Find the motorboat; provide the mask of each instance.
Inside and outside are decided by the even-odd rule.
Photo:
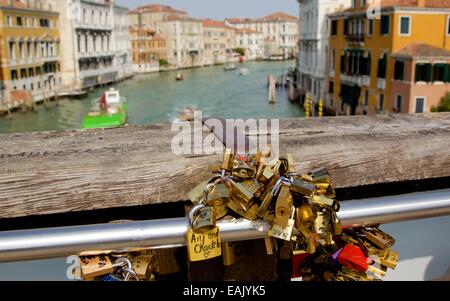
[[[188,107],[184,109],[179,113],[178,120],[183,121],[191,122],[195,120],[195,113],[199,110],[196,108]]]
[[[243,75],[248,75],[250,74],[250,70],[247,68],[241,68],[238,73],[238,75],[245,76]]]
[[[107,91],[103,93],[101,97],[92,101],[92,107],[90,112],[84,117],[82,126],[84,129],[109,128],[114,127],[119,127],[125,125],[127,122],[127,102],[125,98],[120,96],[119,91],[112,88]]]
[[[178,73],[176,77],[176,81],[183,81],[184,80],[184,76],[180,73]]]
[[[236,65],[232,64],[228,64],[230,65],[226,65],[224,68],[224,71],[233,71],[237,69]]]

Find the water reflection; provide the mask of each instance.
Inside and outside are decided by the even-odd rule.
[[[287,94],[285,90],[278,90],[277,105],[268,104],[267,79],[269,74],[278,75],[292,67],[293,62],[251,62],[243,65],[252,71],[249,76],[239,76],[234,72],[223,72],[223,66],[219,66],[182,70],[186,81],[180,82],[175,81],[176,72],[168,72],[138,76],[132,80],[114,85],[129,102],[129,123],[133,125],[167,122],[174,120],[181,109],[189,106],[198,108],[204,111],[204,117],[218,117],[235,119],[262,118],[286,118],[304,116],[301,108],[296,104],[290,103],[287,99]],[[77,129],[81,127],[83,116],[89,111],[91,100],[99,97],[105,89],[97,89],[88,95],[85,99],[77,100],[61,99],[57,106],[54,102],[49,110],[40,105],[37,113],[15,113],[11,121],[0,117],[0,133]]]

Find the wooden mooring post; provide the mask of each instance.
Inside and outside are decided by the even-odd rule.
[[[210,176],[208,164],[218,164],[222,159],[222,155],[174,155],[170,146],[177,132],[172,132],[170,123],[100,130],[7,134],[0,136],[0,221],[11,221],[26,218],[45,218],[61,214],[69,215],[83,212],[178,203],[187,199],[188,192],[199,183]],[[335,188],[352,190],[371,185],[450,178],[450,113],[429,114],[362,116],[280,120],[279,141],[281,153],[293,153],[300,173],[319,167],[327,167],[330,171]],[[276,273],[277,257],[266,255],[263,241],[244,242],[241,247],[242,257],[235,266],[225,267],[218,261],[189,265],[188,273],[191,280],[205,280],[204,270],[215,267],[213,272],[208,273],[208,279],[247,280],[274,280]],[[258,138],[258,133],[248,133],[249,141]],[[180,253],[178,262],[185,261],[186,253]],[[277,135],[269,131],[261,135]],[[204,137],[210,133],[204,130]]]

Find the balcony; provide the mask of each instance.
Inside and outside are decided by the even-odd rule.
[[[78,21],[77,23],[76,21],[75,28],[78,29],[90,30],[97,31],[111,31],[115,28],[112,25],[108,24],[98,24],[86,23]]]
[[[55,62],[60,60],[59,56],[49,56],[47,57],[43,57],[39,59],[41,63],[42,62],[44,63],[49,62]]]
[[[330,70],[329,73],[329,77],[333,77],[334,79],[335,75],[335,70]]]
[[[97,52],[89,51],[91,52],[78,53],[78,57],[81,58],[89,58],[106,57],[110,57],[115,55],[114,51],[105,51]]]
[[[370,77],[366,75],[362,75],[356,74],[357,75],[347,74],[341,74],[340,79],[344,82],[355,84],[359,86],[369,86],[370,84]]]
[[[360,46],[364,45],[365,39],[365,34],[350,34],[345,37],[347,42],[350,44],[360,45]]]
[[[81,78],[96,77],[111,73],[117,72],[118,70],[116,67],[112,66],[110,67],[100,67],[96,69],[85,70],[81,70],[79,73],[79,77]]]
[[[378,78],[377,81],[377,88],[383,90],[385,90],[386,86],[386,80],[381,78]]]

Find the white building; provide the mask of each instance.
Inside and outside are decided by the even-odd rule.
[[[252,60],[263,59],[265,53],[264,42],[264,38],[262,33],[249,29],[236,29],[236,47],[244,49],[245,53],[245,60]]]
[[[300,49],[298,61],[298,67],[299,73],[298,80],[298,84],[302,89],[304,93],[309,93],[312,100],[316,103],[322,98],[326,97],[326,72],[329,34],[328,29],[329,28],[327,15],[338,10],[351,6],[351,0],[298,0],[300,7]]]
[[[114,16],[113,20],[114,24],[113,36],[115,56],[115,64],[118,68],[118,80],[126,79],[133,76],[132,56],[131,49],[131,40],[129,32],[129,17],[128,19],[129,10],[126,8],[118,6],[114,6],[113,10],[114,12]]]
[[[204,65],[223,64],[233,60],[233,56],[235,45],[235,40],[236,30],[228,26],[223,22],[208,19],[203,21],[203,31],[204,35],[203,39],[204,45]]]
[[[116,8],[114,0],[46,0],[51,2],[60,13],[60,19],[62,54],[62,70],[63,90],[68,91],[75,91],[115,82],[129,76],[132,69],[131,60],[131,45],[128,37],[125,37],[125,26],[128,31],[128,11],[124,8]]]
[[[168,51],[167,56],[169,64],[177,67],[178,68],[185,68],[203,66],[204,62],[204,39],[203,24],[201,20],[194,19],[187,16],[175,15],[170,15],[163,24],[162,32],[166,39],[166,43]]]
[[[291,57],[295,57],[298,52],[299,22],[298,18],[289,15],[285,13],[279,12],[265,17],[254,19],[235,19],[237,18],[226,19],[226,24],[239,29],[247,29],[263,33],[263,39],[265,43],[265,52],[267,58],[280,57],[285,59]]]

